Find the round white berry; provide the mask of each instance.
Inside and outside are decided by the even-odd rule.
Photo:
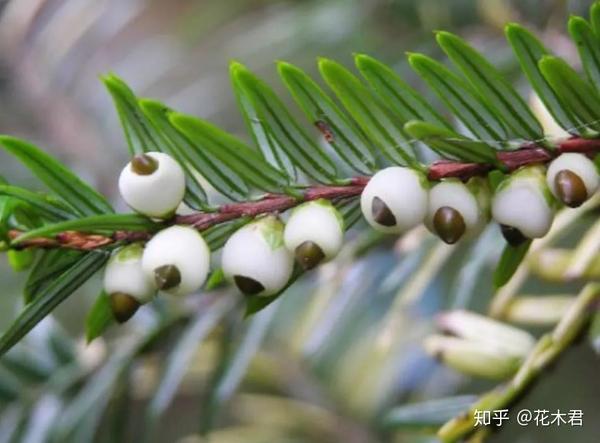
[[[111,308],[115,317],[119,322],[123,322],[127,320],[136,312],[140,305],[147,303],[155,296],[156,290],[151,280],[143,270],[141,263],[143,251],[143,247],[139,244],[132,244],[120,249],[110,258],[105,269],[104,276],[104,290],[110,298]]]
[[[269,296],[275,294],[285,287],[293,271],[293,255],[284,245],[283,234],[284,224],[274,216],[269,216],[255,221],[241,228],[228,239],[224,246],[222,254],[222,265],[225,275],[234,282],[240,291],[249,295]]]
[[[119,189],[122,197],[129,206],[136,211],[148,216],[158,218],[167,218],[171,216],[183,199],[185,192],[185,174],[179,163],[168,155],[160,152],[150,152],[133,157],[131,162],[126,165],[119,178]]]
[[[574,207],[579,205],[596,192],[600,184],[600,178],[595,165],[589,158],[582,154],[578,153],[566,153],[561,155],[552,161],[549,166],[546,175],[547,183],[554,196],[563,201],[566,205]]]
[[[532,170],[518,173],[504,181],[498,188],[493,198],[492,205],[492,216],[499,224],[505,227],[517,229],[524,236],[530,239],[543,237],[550,229],[553,219],[553,209],[551,205],[552,197],[542,177]]]
[[[152,299],[156,292],[151,280],[143,270],[141,264],[143,248],[140,244],[133,244],[122,248],[113,254],[106,266],[104,274],[104,289],[107,294],[121,292],[129,295],[135,299],[141,304],[146,303]]]
[[[142,266],[145,272],[151,276],[157,288],[172,295],[184,295],[197,291],[204,283],[208,275],[210,262],[210,251],[204,239],[195,229],[185,226],[172,226],[157,233],[147,244],[143,255]]]
[[[377,230],[386,233],[402,233],[414,227],[423,222],[427,212],[428,200],[428,192],[426,188],[425,179],[422,175],[411,169],[404,167],[389,167],[376,173],[369,181],[361,195],[361,207],[363,215],[369,224]]]
[[[329,260],[337,255],[343,244],[344,225],[342,216],[329,201],[323,199],[305,203],[294,209],[287,222],[284,231],[284,240],[286,248],[290,251],[295,253],[297,262],[305,269],[311,269],[320,262]]]
[[[466,185],[459,180],[449,179],[436,184],[429,192],[429,204],[428,213],[426,219],[426,226],[446,242],[451,244],[456,242],[466,234],[471,233],[481,228],[483,215],[476,198]]]

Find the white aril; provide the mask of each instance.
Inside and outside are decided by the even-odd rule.
[[[270,296],[275,294],[284,288],[292,274],[294,261],[292,253],[285,247],[283,237],[284,224],[274,216],[268,216],[259,219],[239,229],[225,243],[222,254],[222,267],[226,276],[233,281],[240,291],[248,295]]]
[[[554,196],[561,200],[566,206],[575,207],[579,206],[592,195],[596,192],[600,184],[600,178],[595,165],[589,158],[582,154],[578,153],[566,153],[559,156],[550,163],[546,175],[547,183]]]
[[[185,174],[179,163],[168,155],[160,152],[150,152],[137,155],[126,166],[121,173],[119,179],[119,189],[122,197],[129,206],[136,211],[148,216],[156,218],[166,218],[171,217],[183,199],[185,192]]]
[[[147,303],[153,298],[156,292],[151,279],[143,270],[141,265],[143,252],[143,247],[139,244],[133,244],[122,248],[115,252],[108,262],[105,269],[104,276],[104,290],[109,297],[112,310],[115,317],[119,322],[123,322],[127,320],[136,312],[140,305]]]
[[[445,242],[451,244],[455,243],[464,236],[479,232],[485,225],[489,208],[487,186],[476,179],[469,182],[475,189],[471,189],[458,179],[447,179],[432,187],[429,193],[429,202],[428,213],[425,221],[428,228]]]
[[[422,223],[426,215],[428,206],[428,193],[426,179],[418,172],[408,168],[395,166],[384,169],[376,173],[368,182],[361,195],[361,210],[368,223],[378,231],[386,233],[402,233]]]
[[[176,225],[165,229],[157,233],[147,244],[143,255],[142,264],[143,269],[153,280],[157,288],[172,295],[184,295],[197,291],[204,283],[208,275],[210,262],[210,251],[205,241],[198,231],[190,227]]]
[[[537,167],[529,167],[518,171],[501,183],[495,193],[492,203],[492,216],[501,226],[505,237],[510,244],[517,245],[527,239],[539,238],[545,236],[552,224],[554,212],[552,195],[546,184],[542,171]]]
[[[342,216],[329,201],[321,199],[302,204],[293,210],[286,224],[284,231],[284,242],[287,249],[295,254],[297,262],[305,269],[311,269],[321,262],[329,260],[337,255],[343,244],[344,224]]]

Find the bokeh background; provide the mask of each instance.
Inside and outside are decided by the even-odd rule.
[[[421,229],[397,241],[374,236],[359,226],[349,234],[346,252],[336,261],[297,283],[276,303],[250,320],[243,320],[241,300],[227,288],[184,301],[164,300],[138,314],[131,322],[87,346],[82,335],[85,315],[98,293],[98,280],[86,285],[59,308],[54,318],[41,324],[18,349],[0,361],[0,441],[70,441],[243,442],[434,442],[423,428],[408,428],[384,420],[392,408],[408,403],[460,394],[476,395],[494,384],[465,377],[441,366],[422,352],[420,342],[431,330],[434,313],[451,308],[485,309],[492,293],[490,277],[502,243],[496,229],[487,230],[480,240],[454,248],[444,247]],[[176,109],[208,119],[247,140],[229,83],[228,62],[239,60],[268,81],[292,105],[276,76],[274,60],[287,60],[314,74],[316,56],[327,56],[352,66],[352,53],[365,52],[395,67],[410,82],[420,87],[405,63],[405,51],[422,52],[441,58],[431,31],[441,28],[461,34],[479,48],[528,95],[527,88],[502,33],[505,22],[518,21],[535,30],[555,52],[575,63],[577,58],[564,26],[570,13],[585,14],[591,1],[501,0],[8,0],[0,1],[0,132],[27,138],[63,160],[125,210],[116,192],[116,178],[127,158],[126,145],[111,101],[98,76],[113,71],[126,80],[139,95],[157,98]],[[560,360],[519,406],[534,409],[584,410],[583,428],[521,428],[513,422],[503,426],[490,442],[596,442],[600,433],[600,393],[597,358],[584,340]],[[0,329],[5,329],[22,305],[20,291],[26,278],[9,270],[3,256],[0,260]],[[0,156],[0,174],[20,186],[41,188],[23,168],[2,152]],[[160,316],[182,316],[148,345],[143,337]],[[534,294],[567,292],[573,289],[532,280],[525,289]]]

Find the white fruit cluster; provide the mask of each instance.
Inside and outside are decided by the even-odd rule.
[[[512,174],[499,185],[492,196],[486,180],[475,176],[465,183],[457,179],[446,179],[432,185],[420,172],[404,167],[390,167],[377,172],[364,188],[361,197],[361,209],[368,223],[378,231],[396,234],[402,233],[423,223],[444,241],[451,244],[480,232],[491,217],[501,225],[503,234],[511,244],[516,245],[527,239],[542,237],[550,229],[557,199],[572,207],[580,205],[599,188],[600,178],[593,162],[581,154],[563,154],[555,159],[546,170],[541,166],[525,167]],[[335,257],[342,247],[344,228],[343,218],[328,200],[317,200],[304,203],[292,211],[286,224],[273,214],[258,218],[237,231],[225,243],[222,254],[222,267],[225,275],[245,294],[270,297],[285,288],[292,276],[295,260],[302,269],[310,269]],[[175,225],[160,231],[144,246],[137,244],[127,246],[117,251],[106,266],[104,285],[117,320],[124,321],[133,315],[140,305],[149,302],[157,291],[179,296],[198,291],[206,281],[210,267],[210,250],[200,233],[192,227]],[[119,186],[123,198],[134,210],[153,218],[167,218],[173,216],[185,194],[185,175],[180,165],[165,153],[152,152],[135,156],[120,175]]]
[[[205,282],[209,271],[210,251],[202,236],[194,228],[183,226],[172,226],[159,232],[144,246],[138,243],[120,248],[111,258],[105,270],[104,281],[105,292],[109,295],[114,316],[120,322],[128,320],[137,310],[139,306],[150,301],[158,290],[174,295],[184,295],[197,291]]]
[[[448,243],[454,243],[465,236],[479,232],[488,220],[489,197],[487,187],[482,179],[474,178],[466,184],[456,179],[446,179],[432,186],[423,175],[416,171],[405,167],[390,167],[377,172],[367,184],[361,196],[361,208],[364,216],[368,223],[377,230],[384,233],[403,233],[423,223],[434,233]]]
[[[280,292],[288,283],[292,274],[294,265],[294,257],[300,267],[307,270],[331,259],[337,255],[342,246],[343,240],[344,226],[342,217],[329,201],[317,200],[302,204],[292,211],[288,221],[285,225],[280,219],[274,216],[263,217],[241,228],[228,239],[223,248],[222,263],[224,273],[242,292],[249,295],[270,296]]]
[[[500,225],[504,236],[511,245],[518,245],[527,239],[542,238],[549,230],[559,201],[570,208],[579,206],[595,193],[600,185],[600,177],[595,165],[587,156],[577,153],[567,153],[559,156],[551,162],[547,169],[541,166],[523,167],[503,180],[492,195],[485,179],[475,177],[464,183],[457,179],[445,179],[433,185],[417,171],[404,167],[389,167],[378,172],[370,179],[361,196],[361,208],[366,221],[375,229],[384,233],[402,233],[423,223],[434,233],[447,243],[452,244],[463,238],[475,235],[483,229],[491,217]]]
[[[292,212],[287,226],[275,216],[262,217],[241,228],[228,239],[222,252],[222,267],[225,274],[242,292],[249,295],[268,296],[276,294],[286,286],[293,272],[294,256],[302,268],[309,269],[334,257],[342,247],[343,223],[338,211],[327,201],[319,200],[303,204]],[[210,265],[210,251],[201,234],[193,228],[175,225],[160,231],[144,247],[139,244],[127,246],[117,251],[109,262],[105,272],[104,287],[111,300],[111,304],[116,320],[125,321],[136,312],[140,305],[148,302],[158,290],[174,295],[181,296],[198,291],[207,279]]]
[[[241,228],[229,238],[223,248],[221,265],[224,273],[242,292],[249,295],[270,296],[280,292],[288,283],[293,272],[295,259],[301,268],[310,269],[335,257],[342,247],[344,228],[342,216],[328,200],[317,200],[304,203],[293,210],[286,225],[278,217],[271,215],[259,218]],[[178,296],[195,292],[205,283],[210,269],[210,250],[200,233],[192,227],[173,225],[157,233],[144,246],[137,244],[123,247],[113,255],[105,271],[104,287],[110,298],[114,316],[119,321],[127,321],[142,304],[147,303],[159,291]],[[182,200],[185,190],[185,178],[180,165],[166,154],[152,152],[136,156],[124,169],[119,180],[119,186],[123,199],[136,211],[153,218],[167,218],[172,216]]]

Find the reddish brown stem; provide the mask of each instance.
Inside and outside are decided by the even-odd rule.
[[[554,153],[543,148],[531,145],[512,151],[501,151],[496,154],[499,163],[506,172],[511,172],[523,166],[539,163],[547,163],[555,157]],[[454,177],[464,180],[477,175],[483,175],[495,167],[491,164],[475,163],[466,163],[443,160],[434,163],[429,167],[428,174],[428,178],[432,180],[438,180],[443,178]],[[556,154],[559,154],[558,148]]]
[[[539,163],[546,163],[550,161],[555,157],[554,153],[543,148],[535,147],[529,147],[513,151],[502,151],[497,153],[497,157],[501,164],[510,172],[515,170],[523,166]]]
[[[201,231],[222,223],[243,217],[254,217],[262,214],[283,212],[301,203],[321,198],[333,201],[359,196],[370,177],[361,176],[351,179],[347,185],[339,186],[329,186],[323,185],[308,187],[301,191],[297,197],[284,194],[268,194],[260,200],[226,204],[221,206],[214,212],[202,212],[174,217],[171,223],[190,225]],[[555,150],[551,151],[531,143],[525,144],[521,149],[497,152],[498,164],[507,172],[512,171],[526,165],[547,163],[560,153],[571,152],[580,152],[590,155],[600,150],[600,139],[587,139],[574,137],[558,142]],[[103,247],[118,242],[130,242],[148,239],[152,234],[145,232],[136,232],[118,231],[111,236],[107,236],[71,231],[67,231],[50,238],[35,238],[27,240],[14,246],[18,248],[36,247],[41,248],[68,248],[82,250],[89,250]],[[434,163],[428,168],[428,178],[433,181],[451,177],[467,180],[474,176],[486,174],[497,166],[483,163],[467,163],[456,161],[441,160]],[[21,231],[13,230],[8,234],[12,240],[20,235]]]
[[[221,223],[242,217],[253,217],[262,214],[283,212],[303,202],[314,200],[321,198],[334,201],[359,195],[368,181],[368,177],[358,177],[353,179],[348,186],[321,186],[309,187],[298,198],[287,195],[275,194],[270,194],[260,200],[228,204],[219,207],[218,211],[213,213],[199,213],[176,217],[175,224],[185,224],[193,226],[200,231]]]
[[[269,194],[259,200],[227,204],[220,206],[216,212],[201,212],[193,214],[177,216],[172,220],[172,224],[190,225],[201,231],[225,222],[243,217],[253,217],[263,214],[283,212],[301,203],[322,198],[333,201],[354,197],[360,194],[368,181],[369,177],[357,177],[352,179],[348,185],[342,186],[320,186],[308,187],[297,197],[281,194]],[[151,234],[146,232],[118,231],[111,236],[91,234],[75,231],[65,231],[50,238],[42,237],[29,239],[19,243],[14,247],[19,249],[30,248],[64,248],[82,250],[90,250],[104,247],[117,242],[129,242],[147,240]],[[11,230],[8,237],[13,240],[23,233],[17,230]]]
[[[446,160],[441,160],[433,163],[428,170],[428,179],[435,181],[450,177],[458,178],[465,181],[471,177],[484,174],[493,169],[493,166],[489,164],[477,163],[465,163]]]
[[[539,163],[547,163],[561,153],[578,152],[590,155],[600,152],[600,139],[588,139],[577,137],[573,137],[558,142],[555,150],[549,150],[535,144],[529,143],[524,145],[519,149],[511,151],[498,151],[497,156],[498,161],[508,173],[524,166]],[[428,177],[432,180],[438,180],[449,177],[454,177],[466,180],[473,176],[485,174],[495,167],[489,164],[475,163],[467,163],[456,161],[441,160],[432,164],[429,168],[428,173]]]
[[[125,231],[117,231],[111,236],[107,236],[96,234],[92,234],[76,231],[64,231],[52,237],[41,237],[29,239],[19,243],[13,246],[14,249],[37,248],[47,249],[58,248],[72,249],[86,251],[101,248],[117,242],[124,242],[128,243],[136,241],[141,241],[149,239],[151,235],[149,232]],[[12,229],[8,233],[9,240],[14,240],[22,234],[21,231]]]
[[[586,139],[577,137],[573,137],[560,143],[558,147],[560,152],[572,152],[591,153],[600,151],[600,139]]]

